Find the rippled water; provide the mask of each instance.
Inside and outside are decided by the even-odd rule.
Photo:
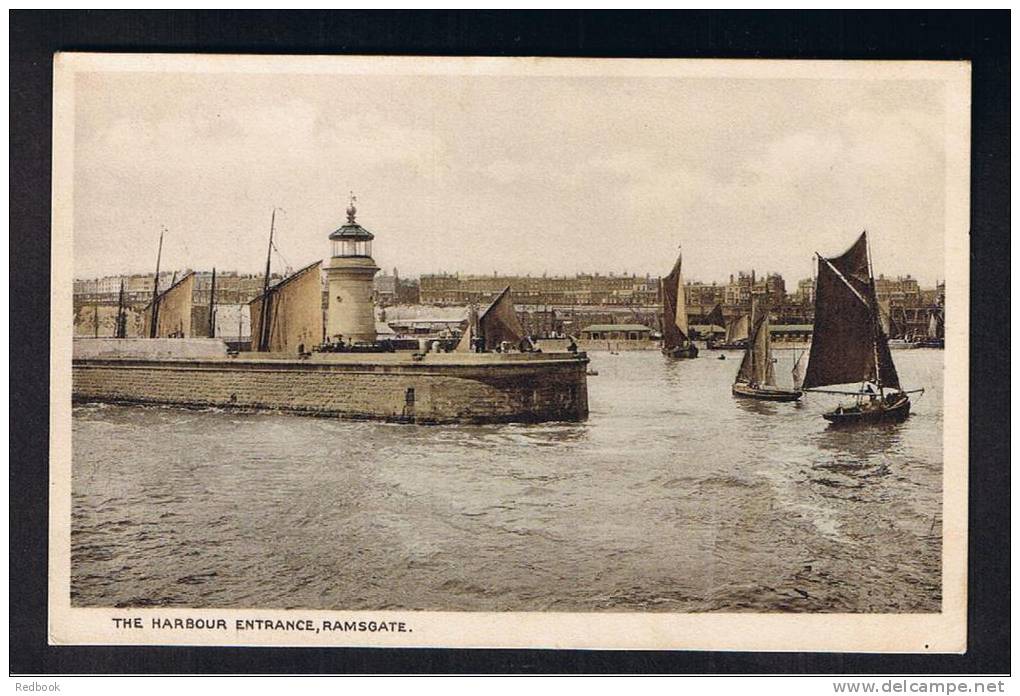
[[[157,606],[361,609],[624,611],[939,611],[941,600],[942,351],[916,350],[893,353],[905,386],[926,386],[907,422],[856,431],[831,430],[820,416],[838,397],[811,395],[800,404],[772,404],[731,398],[729,390],[740,354],[671,362],[652,352],[590,355],[599,375],[589,379],[591,418],[580,424],[464,426],[415,426],[330,420],[287,415],[85,404],[74,408],[73,452],[72,603],[78,606]],[[780,352],[780,370],[787,373],[792,354]]]

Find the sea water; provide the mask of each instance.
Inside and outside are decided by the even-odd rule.
[[[657,352],[593,353],[589,382],[590,418],[584,423],[429,426],[344,421],[282,414],[89,404],[74,406],[73,434],[71,594],[73,606],[572,611],[938,612],[941,605],[942,351],[920,349],[893,353],[904,387],[924,387],[905,423],[836,431],[821,417],[839,398],[812,393],[798,403],[768,403],[731,397],[730,388],[742,354],[705,351],[696,360],[668,360]],[[788,374],[796,353],[777,350],[777,374]]]

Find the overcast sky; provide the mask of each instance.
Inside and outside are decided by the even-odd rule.
[[[739,269],[782,272],[789,284],[810,275],[814,250],[830,256],[845,251],[863,227],[869,229],[876,274],[914,274],[926,286],[944,277],[945,110],[943,86],[937,81],[616,77],[422,76],[86,73],[77,75],[75,98],[74,252],[76,277],[153,270],[160,225],[168,228],[162,267],[259,271],[264,265],[271,209],[278,205],[276,268],[301,266],[328,255],[328,233],[344,222],[348,190],[358,195],[358,221],[376,235],[374,256],[379,266],[406,276],[432,272],[566,274],[584,271],[666,274],[682,242],[686,278],[723,281]]]

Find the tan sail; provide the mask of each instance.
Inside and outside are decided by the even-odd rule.
[[[676,285],[676,294],[675,323],[684,336],[689,336],[689,326],[686,305],[685,286],[683,277],[678,266],[678,273],[675,281]]]
[[[737,382],[759,386],[763,385],[770,386],[775,386],[774,369],[772,361],[769,314],[766,309],[757,320],[753,333],[748,343],[737,377]]]
[[[750,319],[748,315],[742,315],[731,320],[726,326],[726,342],[731,344],[738,341],[747,340],[750,335]]]
[[[493,350],[505,341],[516,348],[525,335],[525,331],[515,311],[510,286],[507,286],[497,297],[481,314],[478,321],[479,334],[484,340],[486,350]]]
[[[474,352],[474,347],[471,343],[478,334],[478,313],[476,308],[473,304],[470,308],[468,316],[468,323],[459,341],[453,352]]]
[[[316,262],[298,271],[271,288],[266,295],[257,297],[249,303],[252,337],[252,350],[274,352],[297,353],[301,347],[306,352],[323,340],[323,320],[321,274],[321,262]],[[265,324],[261,323],[264,304],[269,306]]]
[[[192,325],[192,313],[195,276],[194,272],[190,272],[161,294],[146,307],[145,314],[146,335],[156,338],[179,337],[186,338],[194,336]],[[155,307],[156,323],[155,332],[152,331],[153,310]]]

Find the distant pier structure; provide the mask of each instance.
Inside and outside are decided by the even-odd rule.
[[[326,268],[329,294],[328,298],[326,328],[327,338],[332,339],[340,335],[346,342],[373,342],[377,339],[373,302],[373,279],[379,268],[372,257],[372,242],[374,235],[356,222],[356,199],[352,192],[347,211],[347,222],[329,235],[331,246],[331,257]]]

